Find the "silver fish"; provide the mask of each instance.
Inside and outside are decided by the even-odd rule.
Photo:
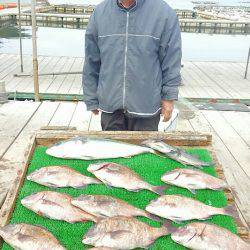
[[[88,160],[101,159],[118,158],[123,157],[125,158],[144,153],[152,153],[155,151],[149,148],[117,141],[108,139],[76,137],[72,139],[65,141],[60,142],[51,147],[46,150],[46,153],[50,155],[58,158],[73,159],[79,159]]]
[[[95,164],[90,164],[87,170],[93,174],[100,180],[104,183],[109,186],[123,188],[130,191],[136,192],[145,189],[145,190],[149,190],[155,193],[160,195],[164,193],[163,190],[167,189],[166,188],[165,186],[154,186],[144,181],[139,175],[129,168],[115,163],[97,163]]]
[[[199,201],[179,195],[163,195],[155,200],[151,201],[149,205],[146,206],[146,211],[161,217],[177,222],[191,220],[195,219],[204,220],[214,215],[224,215],[235,216],[236,212],[235,207],[229,206],[222,208],[218,208],[207,205]]]
[[[65,166],[50,166],[48,167],[44,167],[37,170],[27,176],[28,181],[29,180],[48,187],[56,188],[65,187],[82,188],[90,184],[100,184],[101,182],[97,179],[86,176],[69,167]]]
[[[134,218],[120,217],[113,217],[102,220],[93,226],[86,234],[83,239],[83,243],[88,245],[92,245],[96,247],[106,247],[122,249],[147,248],[155,242],[155,240],[162,236],[170,234],[170,232],[167,225],[159,228],[152,227]]]
[[[226,182],[220,179],[200,171],[190,169],[186,169],[178,168],[164,174],[161,178],[162,181],[169,184],[185,188],[189,190],[193,193],[195,193],[195,190],[207,189],[216,190],[221,190],[227,188],[228,186]]]
[[[239,237],[226,229],[211,224],[205,223],[195,222],[180,228],[173,233],[171,235],[172,240],[182,245],[191,249],[198,250],[208,250],[206,249],[213,250],[249,250],[250,246]]]
[[[8,244],[15,249],[24,250],[52,250],[50,249],[57,250],[66,250],[53,235],[48,231],[44,228],[37,226],[22,223],[20,224],[10,224],[0,228],[0,235],[3,239]]]
[[[148,141],[144,141],[142,144],[155,150],[167,156],[172,159],[185,165],[189,165],[200,168],[201,167],[208,167],[214,164],[215,163],[209,162],[205,162],[201,160],[197,157],[188,153],[182,149],[175,147],[171,146],[167,144],[162,141],[154,140],[146,140]]]
[[[113,217],[120,216],[128,217],[141,216],[149,218],[157,221],[160,219],[155,216],[141,209],[135,207],[122,200],[115,198],[111,196],[103,195],[82,195],[77,198],[72,199],[72,204],[85,211],[101,219],[109,217]]]
[[[72,199],[73,198],[66,194],[49,191],[45,191],[36,193],[26,197],[21,200],[21,204],[27,208],[40,215],[48,218],[58,220],[62,220],[71,223],[82,222],[90,220],[96,222],[97,218],[92,215],[87,213],[76,207],[71,204]]]

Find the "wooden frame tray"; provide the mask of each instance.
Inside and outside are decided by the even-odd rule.
[[[210,134],[206,134],[191,132],[177,132],[173,133],[157,132],[117,132],[85,132],[72,129],[71,130],[59,128],[44,128],[36,133],[31,139],[26,151],[25,156],[26,159],[22,167],[18,172],[18,175],[7,195],[6,199],[0,211],[0,227],[7,225],[10,220],[15,207],[16,200],[18,196],[19,191],[23,185],[27,170],[35,149],[38,146],[49,146],[59,141],[72,138],[77,136],[100,137],[120,140],[136,144],[138,144],[144,140],[149,139],[160,139],[172,145],[178,146],[197,147],[201,147],[207,149],[211,154],[216,165],[216,171],[219,177],[226,180],[223,171],[221,164],[218,161],[215,153],[212,147],[212,137]],[[238,233],[240,237],[249,242],[250,240],[249,231],[241,220],[240,215],[236,220]],[[235,204],[234,197],[230,189],[225,191],[228,200],[228,204],[236,206]]]

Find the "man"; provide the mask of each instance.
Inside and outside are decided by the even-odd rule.
[[[174,105],[174,100],[178,100],[178,88],[181,81],[180,71],[181,65],[181,38],[179,24],[176,13],[162,0],[106,0],[99,4],[96,8],[90,19],[86,32],[85,41],[85,61],[83,75],[83,84],[84,100],[88,109],[96,115],[101,111],[101,122],[103,130],[142,130],[157,131],[160,118],[160,112],[163,116],[165,122],[170,120]]]

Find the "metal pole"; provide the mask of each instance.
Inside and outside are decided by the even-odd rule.
[[[18,0],[18,8],[19,24],[19,35],[20,51],[20,60],[21,72],[23,72],[23,58],[22,45],[22,41],[21,26],[21,5],[20,0]]]
[[[37,44],[36,27],[36,0],[32,0],[31,2],[31,6],[32,24],[32,36],[33,54],[33,67],[34,85],[34,89],[35,101],[39,101],[39,90],[38,67],[37,50]]]
[[[244,79],[247,79],[248,70],[250,55],[250,46],[249,49],[248,54],[246,67]]]

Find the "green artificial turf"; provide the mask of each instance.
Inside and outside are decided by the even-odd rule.
[[[54,189],[45,187],[35,183],[26,180],[19,194],[14,212],[11,219],[11,223],[19,223],[23,222],[43,226],[47,228],[67,249],[72,250],[86,249],[91,246],[84,246],[81,242],[83,236],[93,224],[92,222],[70,224],[66,222],[58,221],[44,218],[27,209],[21,205],[20,200],[25,197],[35,192]],[[127,159],[122,158],[109,160],[110,161],[126,165],[130,167],[144,178],[148,182],[155,185],[165,185],[159,178],[166,172],[178,167],[185,167],[173,160],[150,154],[143,154]],[[144,190],[137,193],[131,192],[118,188],[109,188],[104,185],[91,185],[83,189],[64,188],[56,189],[56,191],[69,194],[74,197],[84,194],[102,194],[111,195],[124,200],[133,205],[142,209],[153,199],[157,198],[157,195],[149,191]],[[55,165],[67,165],[88,176],[93,176],[86,170],[88,165],[97,161],[70,160],[58,159],[45,154],[46,147],[37,147],[35,151],[28,170],[28,174],[41,167]],[[197,191],[196,196],[185,189],[171,186],[164,192],[167,194],[180,194],[189,197],[195,198],[204,203],[217,207],[223,207],[227,205],[227,201],[223,191],[217,191],[203,190]],[[237,231],[235,222],[231,217],[218,215],[208,220],[210,222],[226,228],[235,233]],[[185,249],[185,248],[173,242],[168,235],[157,240],[151,249]],[[189,152],[198,155],[203,161],[212,161],[208,151],[203,149],[190,149]],[[161,223],[144,218],[138,218],[152,226],[159,227]],[[203,170],[211,175],[215,175],[215,171],[213,167],[208,167]],[[2,245],[4,250],[13,249],[6,244]],[[172,223],[176,226],[183,226],[185,223],[177,225],[178,224]]]

